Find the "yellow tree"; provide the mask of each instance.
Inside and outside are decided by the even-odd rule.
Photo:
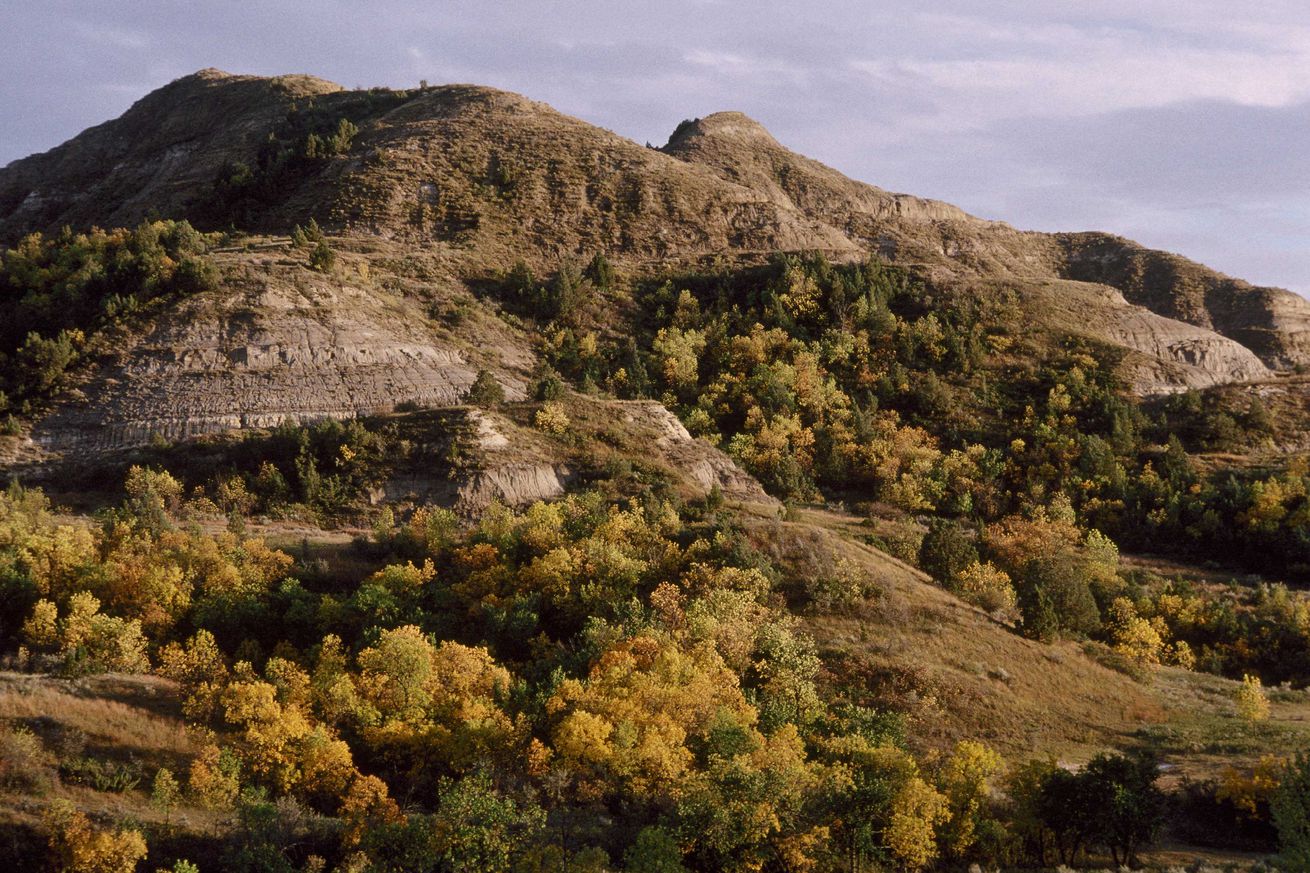
[[[44,822],[49,834],[49,846],[57,869],[63,873],[134,873],[139,862],[147,856],[146,841],[139,831],[129,829],[105,830],[95,828],[87,817],[66,801],[60,801],[49,807],[44,816]]]
[[[964,859],[978,842],[982,832],[996,827],[997,823],[990,809],[993,780],[1003,770],[1003,762],[999,754],[981,742],[965,740],[959,742],[938,773],[938,787],[946,798],[949,815],[939,834],[939,840],[947,856],[956,859]]]
[[[671,794],[695,761],[687,743],[690,737],[702,735],[719,712],[735,713],[743,723],[754,725],[755,714],[742,695],[736,674],[727,668],[711,644],[703,644],[685,652],[668,636],[647,633],[617,642],[597,659],[585,680],[565,680],[547,704],[547,711],[557,719],[551,736],[557,758],[574,770],[609,788],[620,787],[639,797]]]
[[[1270,712],[1270,705],[1259,677],[1247,674],[1243,676],[1242,684],[1238,688],[1235,695],[1236,708],[1238,716],[1245,721],[1253,723],[1268,719]]]
[[[220,696],[225,720],[239,730],[241,756],[248,770],[282,792],[288,791],[300,781],[303,775],[297,759],[297,744],[312,731],[304,712],[294,705],[284,705],[278,700],[277,689],[272,683],[259,680],[246,663],[237,664],[234,681],[228,684]]]
[[[224,657],[211,633],[203,629],[198,631],[184,644],[170,643],[160,651],[160,673],[181,684],[184,694],[183,713],[192,722],[206,724],[212,719],[218,704],[218,699],[228,679],[228,668]]]

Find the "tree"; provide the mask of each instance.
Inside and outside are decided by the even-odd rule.
[[[240,760],[230,751],[211,744],[204,747],[192,762],[188,778],[188,787],[195,800],[203,807],[210,810],[225,811],[233,807],[240,791]]]
[[[1084,808],[1091,811],[1091,837],[1110,850],[1115,864],[1137,865],[1137,851],[1153,838],[1163,821],[1164,795],[1154,784],[1158,775],[1158,762],[1151,754],[1124,755],[1101,754],[1093,758],[1078,777],[1086,796]]]
[[[1251,723],[1267,720],[1270,712],[1270,705],[1259,677],[1251,674],[1244,674],[1242,683],[1237,689],[1235,695],[1235,701],[1237,713],[1242,720]]]
[[[279,700],[278,689],[273,683],[258,680],[248,664],[243,662],[237,664],[235,679],[222,691],[221,700],[226,722],[240,730],[238,750],[244,764],[251,774],[260,778],[280,792],[287,792],[300,781],[302,775],[297,758],[298,746],[312,730],[306,715],[294,702]]]
[[[435,648],[418,627],[410,625],[382,632],[376,645],[361,652],[358,659],[361,670],[361,685],[363,692],[378,709],[384,719],[407,721],[420,720],[431,701],[430,682],[432,674]]]
[[[182,484],[166,470],[155,470],[134,465],[129,470],[124,487],[128,497],[124,507],[133,523],[156,535],[171,527],[171,519],[179,504],[183,488]]]
[[[179,784],[171,771],[166,768],[160,768],[157,772],[153,782],[151,796],[151,805],[165,816],[166,824],[171,819],[171,815],[181,798],[181,790]]]
[[[139,862],[147,856],[146,841],[139,831],[128,829],[110,831],[95,828],[87,817],[66,801],[58,801],[47,810],[43,818],[49,834],[49,845],[55,866],[62,873],[134,873]]]
[[[479,369],[475,380],[465,394],[463,399],[464,403],[485,408],[493,408],[504,402],[505,398],[504,389],[489,370]]]
[[[1094,633],[1100,626],[1100,613],[1090,588],[1083,563],[1072,555],[1058,555],[1046,560],[1034,559],[1025,566],[1016,581],[1018,605],[1022,616],[1022,627],[1025,634],[1037,639],[1049,640],[1068,632],[1076,636]]]
[[[445,781],[442,786],[438,808],[433,820],[435,843],[444,869],[452,871],[475,870],[485,873],[501,873],[510,869],[511,863],[526,846],[530,845],[545,823],[544,811],[532,804],[522,805],[496,791],[488,775],[478,771],[455,782]]]
[[[683,854],[675,838],[663,828],[651,826],[642,829],[633,844],[629,847],[624,856],[624,870],[628,873],[686,873],[686,869],[682,862]]]
[[[827,751],[837,764],[841,778],[831,780],[832,794],[829,805],[838,821],[837,837],[846,854],[850,868],[858,873],[867,861],[908,869],[920,869],[937,857],[937,829],[949,819],[948,800],[924,779],[914,758],[905,750],[885,743],[885,738],[871,737],[857,733],[834,738],[827,743]]]
[[[309,267],[317,272],[330,273],[334,269],[336,262],[336,254],[330,247],[326,240],[320,239],[311,252],[309,259]]]
[[[919,567],[947,588],[954,589],[962,573],[970,566],[978,563],[979,557],[972,538],[967,535],[961,525],[948,519],[934,518],[920,546],[919,555]]]
[[[615,284],[615,271],[603,253],[597,252],[588,264],[583,273],[584,277],[600,290],[608,290]]]
[[[696,762],[688,740],[705,736],[711,725],[731,712],[752,730],[756,712],[745,701],[736,676],[711,647],[700,646],[686,652],[669,638],[649,633],[615,642],[595,660],[585,681],[565,679],[547,703],[547,711],[558,718],[552,737],[556,757],[605,792],[626,791],[635,797],[654,798],[671,796]]]
[[[1298,752],[1282,771],[1278,786],[1271,797],[1270,806],[1273,820],[1278,832],[1280,853],[1278,861],[1285,869],[1299,873],[1310,871],[1310,753]]]
[[[181,684],[185,697],[183,701],[183,713],[192,723],[205,724],[212,719],[218,704],[218,698],[228,679],[228,668],[224,657],[212,633],[203,629],[198,631],[184,644],[170,643],[160,651],[159,673]]]
[[[1130,600],[1120,596],[1110,605],[1108,626],[1114,649],[1139,667],[1148,668],[1158,666],[1165,649],[1165,643],[1157,627],[1146,619],[1139,616]]]
[[[1000,829],[991,806],[992,780],[1003,770],[1003,762],[999,754],[980,742],[965,740],[958,743],[938,774],[938,786],[946,798],[950,814],[949,821],[940,829],[939,838],[947,857],[962,860]]]

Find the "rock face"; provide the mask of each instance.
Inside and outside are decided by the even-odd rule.
[[[274,270],[199,297],[185,300],[154,322],[149,331],[100,368],[83,388],[84,402],[64,405],[37,426],[33,439],[49,450],[72,455],[140,445],[158,437],[175,440],[237,428],[273,426],[283,421],[302,422],[388,412],[405,403],[426,406],[455,405],[476,376],[462,350],[439,343],[423,317],[399,300],[303,271],[289,277]]]
[[[1274,374],[1252,351],[1236,341],[1207,328],[1159,315],[1144,307],[1127,302],[1121,292],[1103,285],[1068,281],[1051,281],[1031,284],[1022,290],[1025,309],[1041,311],[1050,322],[1076,333],[1087,333],[1130,351],[1124,362],[1125,376],[1137,395],[1152,396],[1237,382],[1253,382],[1271,379]]]
[[[463,463],[455,469],[429,453],[422,453],[392,474],[377,496],[379,500],[431,502],[451,506],[464,515],[475,515],[495,501],[514,507],[561,496],[591,461],[572,454],[565,446],[533,429],[516,424],[503,414],[469,407],[440,412],[442,430],[457,436]],[[776,508],[777,501],[766,494],[760,484],[727,456],[703,440],[694,439],[672,413],[658,402],[607,400],[579,396],[572,398],[573,408],[587,413],[573,426],[583,445],[607,444],[620,446],[618,453],[632,461],[657,467],[689,497],[703,497],[717,486],[725,499]]]
[[[1102,283],[1120,289],[1127,300],[1168,317],[1211,330],[1249,347],[1270,367],[1285,369],[1310,361],[1310,300],[1283,289],[1256,286],[1224,275],[1177,255],[1146,249],[1130,241],[1104,233],[1061,234],[1057,238],[1064,250],[1064,259],[1058,268],[1066,276],[1084,281]]]
[[[542,464],[506,464],[477,472],[458,488],[455,504],[457,511],[472,515],[496,501],[512,506],[521,506],[540,500],[547,500],[563,496],[567,483],[572,477],[568,468]]]
[[[743,502],[775,504],[775,500],[767,495],[757,480],[745,472],[730,458],[704,441],[693,438],[673,413],[657,401],[628,401],[612,403],[624,423],[640,428],[650,435],[652,448],[673,468],[681,472],[700,497],[717,487],[726,498]]]

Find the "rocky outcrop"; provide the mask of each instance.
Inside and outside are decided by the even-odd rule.
[[[156,439],[178,440],[236,428],[271,427],[285,421],[300,423],[390,412],[400,405],[441,406],[456,405],[476,376],[462,349],[439,342],[423,316],[405,302],[379,291],[304,271],[272,266],[213,293],[181,301],[98,369],[81,389],[82,401],[66,403],[35,426],[36,443],[55,453],[82,454],[140,445]],[[510,395],[521,397],[522,391],[510,382]]]
[[[675,487],[689,498],[703,497],[716,487],[727,500],[775,507],[778,501],[767,495],[759,483],[722,452],[702,440],[694,439],[672,412],[656,401],[626,401],[574,396],[569,399],[569,408],[580,415],[572,428],[575,439],[562,441],[515,422],[507,410],[493,411],[469,407],[395,418],[398,423],[412,418],[412,425],[402,425],[417,443],[450,440],[457,450],[425,449],[393,471],[376,496],[378,501],[450,505],[463,515],[476,515],[495,501],[513,507],[559,497],[578,480],[601,475],[588,447],[603,443],[634,464],[653,466],[664,473]],[[452,466],[451,455],[460,458]]]
[[[1128,303],[1120,292],[1102,285],[1057,280],[1024,287],[1022,294],[1026,309],[1042,312],[1047,320],[1058,328],[1119,346],[1129,352],[1124,361],[1124,375],[1136,394],[1152,396],[1233,383],[1255,382],[1272,378],[1273,373],[1250,349],[1214,331],[1155,313],[1143,307]]]
[[[1103,233],[1058,234],[1064,257],[1057,267],[1062,274],[1081,281],[1101,283],[1120,290],[1128,301],[1148,308],[1154,312],[1217,332],[1252,349],[1269,367],[1285,369],[1310,361],[1310,300],[1282,289],[1255,286],[1227,276],[1182,257],[1144,248],[1129,240]]]
[[[563,495],[572,476],[568,467],[543,464],[508,464],[476,472],[459,487],[455,504],[457,511],[472,515],[496,501],[510,506],[522,506],[536,501],[553,499]]]
[[[673,413],[657,401],[611,401],[612,405],[625,423],[649,433],[652,447],[670,467],[680,472],[698,495],[703,496],[717,487],[726,498],[742,502],[776,504],[776,500],[767,495],[760,483],[744,471],[729,457],[703,440],[693,438]]]

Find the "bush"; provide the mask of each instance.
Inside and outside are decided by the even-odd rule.
[[[466,392],[463,398],[464,403],[485,408],[492,408],[504,402],[505,398],[504,389],[491,372],[482,368],[478,372],[474,382]]]
[[[53,786],[55,775],[47,754],[39,738],[26,727],[0,728],[0,788],[32,795],[43,793]]]
[[[309,263],[310,268],[319,272],[329,273],[334,269],[336,262],[336,255],[325,240],[320,240],[310,254]]]
[[[49,844],[55,868],[66,873],[132,873],[147,853],[146,841],[139,831],[130,829],[106,830],[95,828],[87,817],[66,801],[60,801],[47,810],[44,820],[49,836]]]
[[[978,563],[979,555],[973,541],[960,524],[951,520],[936,518],[931,521],[928,532],[921,543],[919,553],[919,567],[944,586],[952,589],[956,587],[960,575],[969,567]]]
[[[1310,754],[1299,751],[1283,770],[1278,788],[1274,792],[1270,802],[1272,816],[1278,835],[1280,852],[1279,861],[1285,869],[1299,873],[1310,870]]]
[[[956,591],[963,599],[989,612],[1011,617],[1016,607],[1017,597],[1009,575],[989,562],[979,562],[975,560],[956,576]]]
[[[1099,609],[1092,594],[1084,563],[1070,555],[1057,555],[1050,558],[1033,560],[1028,563],[1016,584],[1018,604],[1022,617],[1022,627],[1025,634],[1037,639],[1048,640],[1064,634],[1083,636],[1093,633],[1100,628],[1101,620]]]
[[[571,423],[562,406],[557,403],[547,402],[534,415],[534,424],[538,429],[551,434],[559,435],[567,431]]]

